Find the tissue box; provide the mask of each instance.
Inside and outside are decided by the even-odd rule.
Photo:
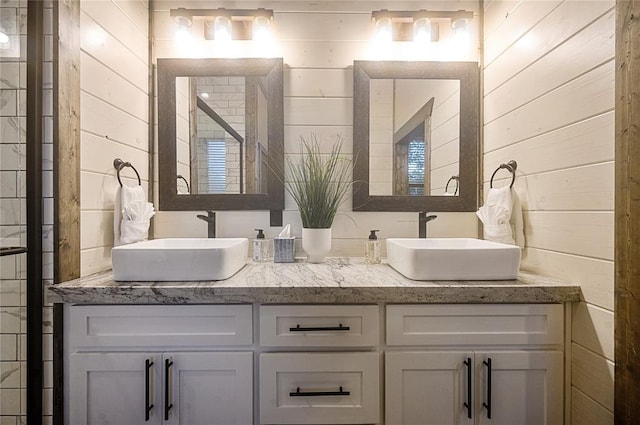
[[[289,238],[274,238],[274,263],[291,263],[295,262],[295,245],[294,247],[295,237]]]

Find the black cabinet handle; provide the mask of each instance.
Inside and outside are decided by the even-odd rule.
[[[150,370],[154,363],[151,359],[146,359],[145,362],[145,421],[149,421],[150,417],[150,413],[154,406],[150,401]]]
[[[487,357],[487,360],[482,363],[487,367],[487,402],[482,404],[487,410],[487,418],[491,420],[491,413],[492,395],[491,390],[492,392],[492,387],[491,383],[492,379],[492,359]]]
[[[343,387],[339,387],[339,391],[315,392],[306,392],[300,391],[300,387],[297,387],[296,392],[290,392],[289,395],[291,397],[306,397],[329,396],[349,396],[351,392],[347,391],[343,391]]]
[[[165,376],[164,399],[164,419],[169,421],[169,413],[173,406],[170,401],[170,376],[171,378],[170,370],[173,363],[170,359],[165,359]]]
[[[463,362],[467,369],[467,401],[463,404],[465,408],[467,408],[468,414],[467,412],[467,416],[470,420],[472,417],[472,369],[471,358],[467,358],[467,360]]]
[[[288,328],[290,332],[303,332],[326,331],[349,331],[351,327],[340,324],[336,327],[301,327],[299,324],[295,327]]]

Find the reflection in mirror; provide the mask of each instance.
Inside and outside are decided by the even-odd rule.
[[[371,195],[401,195],[422,196],[457,195],[455,190],[445,191],[448,180],[459,173],[460,81],[443,79],[370,79],[371,97],[369,107],[370,123],[369,178]]]
[[[177,173],[190,176],[192,194],[214,193],[221,194],[267,193],[267,173],[268,135],[267,130],[268,114],[266,97],[268,90],[266,77],[236,76],[206,76],[202,77],[176,77],[176,118],[177,122],[176,147]],[[178,194],[185,193],[179,184],[177,188]]]
[[[159,210],[271,210],[273,221],[279,216],[273,212],[284,209],[283,165],[284,161],[283,136],[284,132],[283,113],[283,59],[188,59],[158,58],[158,130]]]
[[[354,168],[353,195],[353,207],[356,211],[476,211],[478,198],[479,128],[479,68],[476,62],[376,61],[354,61],[354,152],[359,159]]]

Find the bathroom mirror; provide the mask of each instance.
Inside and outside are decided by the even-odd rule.
[[[283,59],[164,59],[158,59],[158,108],[159,210],[282,210],[284,206],[284,193],[282,172],[284,160],[283,137]]]
[[[479,133],[479,77],[478,64],[474,62],[452,62],[354,61],[354,152],[357,156],[354,172],[353,208],[357,211],[473,211],[477,208]]]

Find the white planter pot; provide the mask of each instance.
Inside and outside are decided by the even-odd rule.
[[[331,228],[326,229],[306,228],[302,228],[302,245],[303,249],[307,255],[307,262],[312,263],[320,263],[325,261],[327,255],[330,251],[331,247],[331,239],[332,237]]]

